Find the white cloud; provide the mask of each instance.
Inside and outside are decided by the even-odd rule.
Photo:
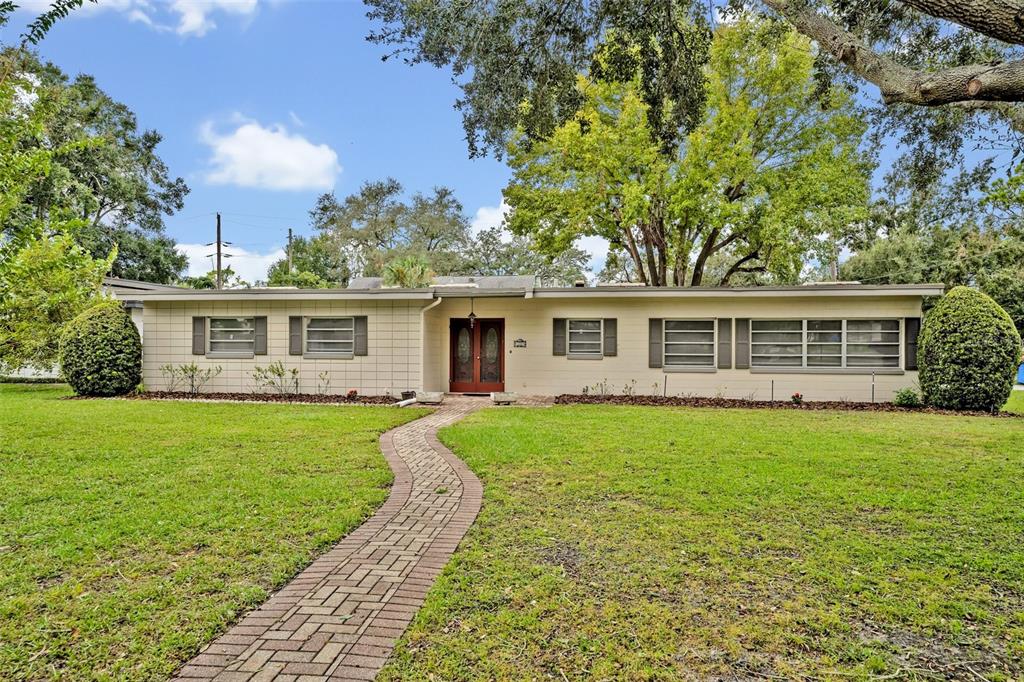
[[[234,246],[227,246],[223,251],[231,257],[222,260],[222,267],[229,267],[246,282],[266,281],[268,267],[276,261],[286,257],[285,249],[277,246],[267,253],[261,253]],[[181,243],[176,245],[177,250],[187,256],[189,264],[187,272],[188,276],[202,276],[215,268],[214,258],[209,256],[213,251],[215,247],[202,244]]]
[[[471,222],[471,231],[474,236],[485,230],[497,227],[502,227],[504,219],[510,211],[510,207],[503,199],[499,206],[482,206],[478,208]]]
[[[204,178],[211,184],[225,184],[274,190],[331,190],[334,186],[335,178],[342,171],[336,152],[326,144],[314,144],[301,135],[289,132],[284,125],[277,124],[265,127],[256,122],[239,118],[240,123],[233,131],[223,134],[217,132],[212,122],[205,122],[201,128],[201,141],[210,146],[211,154],[209,161],[211,169]]]
[[[86,3],[71,16],[87,17],[106,11],[124,13],[130,21],[138,22],[160,31],[172,31],[180,35],[201,37],[217,26],[214,16],[220,14],[246,18],[252,18],[258,10],[260,0],[171,0],[167,1],[139,0],[100,0],[96,3]],[[38,14],[49,9],[53,0],[21,0],[18,7],[27,12]]]
[[[242,16],[250,16],[254,14],[258,5],[257,0],[172,0],[171,9],[179,15],[179,19],[176,32],[182,35],[191,35],[202,36],[217,26],[212,17],[215,12],[220,12]]]

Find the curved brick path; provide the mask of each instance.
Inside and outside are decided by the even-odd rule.
[[[203,650],[179,671],[176,680],[258,681],[372,680],[385,662],[397,640],[423,602],[427,592],[475,518],[481,505],[482,485],[475,475],[436,438],[437,429],[461,418],[483,404],[482,399],[448,396],[438,411],[387,432],[380,439],[381,448],[396,477],[388,499],[374,515],[293,579],[290,583]]]

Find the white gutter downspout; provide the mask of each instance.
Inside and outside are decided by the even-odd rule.
[[[439,305],[444,301],[443,297],[437,297],[432,303],[422,308],[421,313],[420,347],[421,353],[421,384],[419,388],[420,391],[425,390],[425,374],[427,365],[426,360],[426,333],[425,320],[426,312]]]

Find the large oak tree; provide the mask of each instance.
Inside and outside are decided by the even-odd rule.
[[[716,31],[707,72],[707,107],[700,124],[667,154],[651,132],[648,106],[640,94],[640,75],[626,83],[580,78],[578,88],[585,98],[580,112],[541,142],[522,137],[511,146],[509,161],[515,175],[504,193],[513,210],[509,223],[514,233],[531,236],[543,250],[556,254],[584,235],[608,239],[618,262],[625,262],[628,275],[647,285],[727,285],[744,273],[766,272],[786,282],[798,278],[805,257],[821,245],[820,235],[839,237],[867,214],[870,166],[858,149],[865,126],[851,109],[851,95],[841,88],[822,95],[812,77],[813,61],[806,39],[779,22],[744,16]],[[713,282],[705,279],[709,272],[717,274]]]

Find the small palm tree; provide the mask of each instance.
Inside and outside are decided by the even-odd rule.
[[[385,266],[383,274],[383,282],[385,286],[405,288],[421,288],[429,286],[433,282],[434,274],[425,258],[421,255],[409,255],[391,261]]]

